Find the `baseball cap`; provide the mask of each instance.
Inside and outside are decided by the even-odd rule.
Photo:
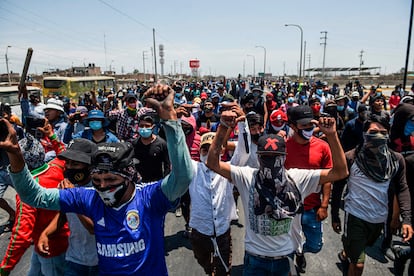
[[[52,98],[48,100],[46,105],[44,109],[52,109],[57,110],[63,112],[64,112],[63,103],[62,101],[57,99]]]
[[[304,125],[309,123],[314,119],[313,116],[313,112],[311,108],[309,106],[305,105],[300,105],[298,106],[289,108],[287,114],[289,121],[295,124],[299,124]]]
[[[97,149],[97,148],[96,144],[89,140],[84,138],[79,138],[72,140],[69,144],[66,150],[59,154],[58,153],[58,158],[61,159],[67,159],[79,162],[88,164],[92,164],[92,158]]]
[[[278,135],[274,134],[268,134],[260,137],[258,141],[257,148],[257,154],[268,154],[266,153],[273,154],[286,154],[286,150],[284,138]]]
[[[222,97],[221,102],[222,103],[229,103],[234,102],[235,99],[234,98],[231,94],[226,94]]]
[[[357,111],[358,113],[366,111],[368,111],[368,109],[366,105],[364,104],[360,104],[357,109]]]
[[[211,145],[212,142],[216,134],[217,133],[212,132],[208,132],[204,134],[203,134],[200,139],[201,140],[200,144],[200,148],[204,145],[209,144],[207,145]]]
[[[207,93],[206,92],[202,92],[200,95],[200,97],[203,101],[203,99],[207,99],[208,97]]]
[[[275,110],[271,113],[270,120],[271,124],[275,125],[274,124],[278,121],[282,121],[287,122],[287,115],[283,111],[278,109],[279,110]]]
[[[126,177],[132,177],[134,172],[130,171],[127,169],[135,165],[139,162],[134,156],[134,149],[131,143],[127,142],[119,142],[117,143],[100,143],[97,147],[97,151],[96,151],[93,159],[94,171],[106,171],[117,172]]]
[[[137,100],[137,96],[136,95],[132,93],[129,93],[125,95],[125,101],[128,101],[129,99],[133,99]]]
[[[220,95],[216,92],[212,94],[211,96],[212,100],[214,98],[220,98]]]
[[[88,114],[88,109],[84,106],[78,106],[77,108],[76,106],[76,111],[74,112],[78,112],[82,114]]]

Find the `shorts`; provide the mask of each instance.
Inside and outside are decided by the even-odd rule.
[[[14,187],[14,186],[11,180],[8,170],[5,168],[1,169],[0,170],[0,198],[3,198],[5,192],[8,186],[10,186]]]
[[[353,264],[365,262],[365,247],[372,246],[381,234],[381,232],[384,226],[384,223],[370,223],[354,216],[348,213],[345,213],[344,232],[342,239],[344,249],[347,256]]]

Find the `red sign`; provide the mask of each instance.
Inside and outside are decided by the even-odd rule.
[[[194,60],[190,60],[189,63],[189,67],[193,69],[194,68],[199,68],[200,66],[200,61],[198,60],[192,59]]]

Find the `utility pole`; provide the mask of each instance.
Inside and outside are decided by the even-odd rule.
[[[306,61],[305,63],[306,57],[306,41],[304,41],[304,45],[303,56],[303,69],[302,67],[303,71],[303,75],[302,73],[303,78],[305,78],[305,73]]]
[[[11,46],[7,46],[6,48],[5,59],[6,63],[6,67],[8,78],[8,82],[10,87],[11,85],[11,79],[8,63],[8,57],[7,52],[8,54],[8,48],[11,48]]]
[[[107,55],[106,40],[106,36],[104,32],[104,46],[105,62],[105,70],[108,70],[107,61]]]
[[[406,57],[404,69],[403,87],[404,93],[407,80],[408,68],[409,57],[410,51],[411,40],[412,26],[413,20],[414,4],[414,0],[412,0],[411,3],[411,7],[409,23],[409,27],[407,44]]]
[[[154,75],[154,84],[158,83],[157,82],[157,67],[156,54],[156,50],[155,33],[155,28],[153,28],[153,41],[154,61],[155,74]]]
[[[323,42],[319,44],[324,46],[323,57],[323,66],[322,77],[325,78],[325,60],[326,52],[326,48],[327,42],[326,44],[327,36],[327,31],[322,31],[319,33],[324,34],[324,36],[319,38],[323,40]]]
[[[143,51],[142,53],[143,63],[143,68],[144,78],[144,82],[146,79],[146,74],[145,65],[146,55],[147,51]]]
[[[308,54],[308,69],[312,68],[311,67],[311,54]],[[308,71],[308,77],[310,80],[310,71]]]
[[[364,63],[363,58],[362,60],[363,56],[364,50],[361,50],[360,53],[359,57],[360,57],[359,71],[359,75],[361,75],[362,67],[362,66]]]
[[[244,59],[243,61],[243,77],[245,77],[245,67],[246,63]],[[211,75],[211,74],[210,73],[210,75]]]

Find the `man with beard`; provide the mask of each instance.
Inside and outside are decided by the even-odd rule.
[[[350,173],[347,182],[348,191],[344,199],[344,209],[345,213],[344,230],[342,238],[344,250],[339,255],[344,270],[348,269],[346,263],[350,261],[348,275],[361,275],[364,269],[365,253],[365,248],[374,244],[384,227],[389,212],[390,190],[396,193],[403,222],[402,230],[403,242],[410,241],[412,234],[410,196],[406,180],[404,159],[401,154],[390,150],[387,144],[390,126],[387,119],[381,116],[373,115],[364,123],[363,130],[364,141],[356,148],[346,153]],[[334,191],[332,195],[332,201],[339,201],[341,193]],[[339,221],[334,226],[338,233],[342,230]],[[334,190],[338,189],[334,184]]]
[[[292,219],[301,208],[302,199],[311,193],[320,191],[320,184],[347,177],[348,173],[344,154],[341,148],[336,132],[334,119],[329,118],[321,118],[318,125],[326,135],[330,145],[333,157],[333,169],[307,170],[293,169],[287,170],[283,167],[286,153],[284,139],[276,135],[264,135],[259,138],[257,153],[260,165],[259,169],[243,166],[245,167],[234,166],[219,160],[219,156],[228,128],[234,128],[241,115],[236,107],[230,111],[223,112],[219,128],[208,153],[207,166],[211,169],[229,180],[238,188],[243,203],[246,223],[245,244],[244,275],[288,275],[290,269],[288,257],[292,255],[295,249],[291,237]]]

